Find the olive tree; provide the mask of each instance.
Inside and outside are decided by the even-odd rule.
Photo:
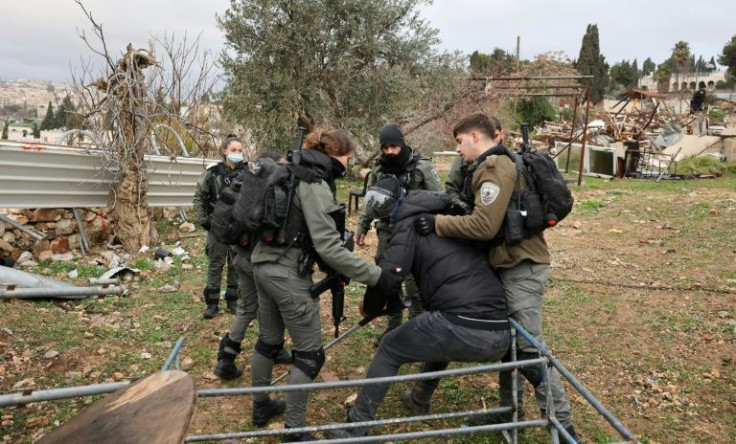
[[[339,127],[352,133],[362,146],[371,146],[382,124],[390,119],[404,123],[423,119],[422,113],[431,113],[458,90],[457,76],[460,58],[457,54],[440,53],[435,47],[439,42],[436,30],[419,16],[418,5],[428,2],[420,0],[303,0],[284,1],[262,0],[231,0],[230,8],[217,19],[226,39],[226,47],[220,58],[226,81],[223,104],[227,114],[247,128],[258,146],[283,151],[288,148],[297,125],[318,125]]]

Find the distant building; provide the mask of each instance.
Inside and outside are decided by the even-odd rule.
[[[701,81],[705,81],[708,90],[713,90],[719,81],[725,81],[725,72],[720,72],[716,71],[711,73],[701,73],[679,74],[679,80],[677,75],[672,74],[670,81],[671,83],[669,89],[670,92],[680,91],[684,90],[693,91],[697,89],[697,84]],[[657,83],[654,79],[652,74],[640,79],[640,88],[646,87],[648,90],[657,91]]]

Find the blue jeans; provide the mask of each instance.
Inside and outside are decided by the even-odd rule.
[[[416,362],[425,362],[422,371],[435,371],[445,369],[450,361],[471,362],[499,361],[508,350],[510,343],[510,334],[508,330],[492,331],[470,328],[452,323],[438,312],[423,312],[390,332],[383,338],[368,370],[366,378],[395,376],[402,364]],[[374,420],[376,411],[388,391],[390,383],[363,386],[350,415],[352,422]],[[432,380],[435,388],[440,380]]]

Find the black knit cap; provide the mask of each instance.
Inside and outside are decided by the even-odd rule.
[[[396,145],[402,148],[406,147],[403,134],[399,125],[395,123],[388,123],[384,125],[379,134],[379,141],[380,147],[391,145]]]

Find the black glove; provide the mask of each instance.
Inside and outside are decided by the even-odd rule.
[[[418,217],[414,219],[413,224],[416,232],[422,236],[426,236],[435,233],[435,216],[430,214],[426,214]]]
[[[211,223],[209,218],[207,218],[201,225],[203,229],[209,231],[211,227]]]
[[[376,291],[382,294],[387,298],[393,294],[399,293],[401,290],[402,277],[390,270],[382,270],[380,277],[375,286]]]

